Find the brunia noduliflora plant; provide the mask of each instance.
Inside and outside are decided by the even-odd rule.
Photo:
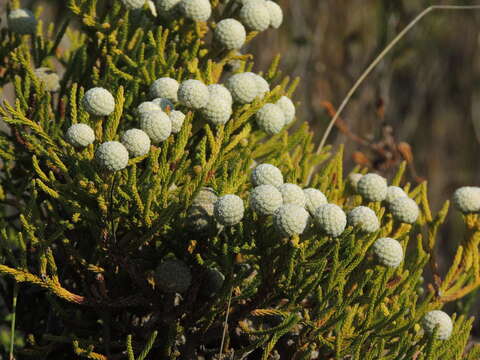
[[[328,147],[317,155],[306,123],[289,133],[285,130],[296,114],[290,98],[298,82],[281,75],[278,57],[263,74],[254,74],[252,56],[234,50],[255,38],[257,29],[280,26],[282,18],[277,5],[259,1],[123,1],[69,0],[70,15],[61,26],[45,26],[29,12],[16,11],[0,34],[0,85],[14,84],[15,103],[3,102],[0,113],[10,130],[0,133],[0,214],[2,297],[8,302],[19,283],[19,304],[15,310],[16,326],[26,338],[26,346],[14,350],[18,358],[70,359],[74,356],[92,359],[200,359],[221,357],[231,359],[440,359],[479,358],[478,346],[465,355],[472,319],[435,311],[477,289],[480,279],[478,244],[480,223],[472,199],[459,192],[455,203],[464,213],[467,232],[447,273],[439,274],[435,258],[436,235],[448,212],[449,202],[435,215],[428,206],[426,183],[414,187],[403,180],[404,164],[389,185],[400,186],[411,201],[387,201],[387,182],[377,176],[350,176],[355,186],[344,180],[341,148],[334,155]],[[423,293],[417,288],[427,267],[434,271],[434,280]],[[63,71],[59,84],[51,74],[56,63]],[[225,19],[237,20],[222,23],[221,35],[213,36],[216,24]],[[9,13],[20,7],[19,0],[11,2]],[[59,47],[62,38],[68,38],[68,45]]]

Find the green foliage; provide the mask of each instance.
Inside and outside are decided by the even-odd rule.
[[[252,118],[264,104],[293,93],[298,82],[281,76],[278,56],[264,73],[273,89],[265,98],[243,106],[236,106],[228,124],[214,128],[204,122],[198,112],[189,112],[181,131],[155,147],[146,156],[130,159],[128,168],[115,173],[105,172],[94,163],[95,148],[104,141],[119,140],[123,131],[139,125],[135,107],[148,98],[149,85],[157,78],[168,75],[180,81],[194,77],[208,84],[219,82],[229,75],[229,61],[240,60],[242,71],[253,68],[252,56],[223,51],[210,42],[210,23],[194,23],[182,18],[160,21],[147,10],[127,11],[119,1],[109,2],[106,9],[94,0],[69,0],[72,20],[80,25],[80,31],[67,27],[69,21],[44,33],[20,36],[3,29],[0,34],[0,62],[3,83],[13,82],[16,96],[15,104],[3,103],[0,112],[10,131],[0,133],[0,157],[3,163],[0,178],[0,273],[9,283],[0,289],[3,299],[12,299],[13,280],[21,285],[16,315],[18,328],[27,335],[25,347],[16,349],[19,358],[67,359],[75,356],[92,359],[191,359],[223,352],[226,359],[271,358],[276,353],[287,359],[333,358],[342,359],[462,359],[473,320],[455,315],[453,336],[443,342],[424,335],[419,324],[424,313],[466,296],[480,285],[479,254],[480,222],[477,214],[465,215],[467,232],[446,275],[439,275],[435,258],[436,235],[448,212],[448,203],[435,215],[429,208],[426,183],[414,188],[404,180],[405,165],[400,168],[392,183],[401,185],[421,207],[421,216],[415,225],[399,224],[381,203],[367,203],[381,220],[381,230],[368,236],[350,227],[338,238],[325,237],[311,227],[304,234],[285,239],[276,234],[270,218],[259,217],[247,207],[242,223],[204,234],[189,231],[186,219],[191,202],[203,187],[212,187],[218,195],[235,194],[246,200],[252,186],[249,178],[254,161],[271,163],[281,169],[286,181],[321,190],[330,201],[348,210],[363,203],[344,180],[341,148],[333,155],[328,147],[316,155],[312,134],[306,124],[270,137],[258,129]],[[167,293],[155,283],[154,269],[166,258],[176,258],[189,265],[193,283],[184,295]],[[404,262],[395,270],[379,266],[369,250],[378,237],[391,237],[400,241],[407,254]],[[92,117],[81,107],[85,91],[94,86],[106,87],[115,96],[116,110],[106,118]],[[63,137],[70,124],[87,123],[95,130],[96,142],[83,149],[74,149]],[[37,67],[53,66],[55,61],[65,69],[58,94],[49,93],[33,72]],[[220,290],[212,296],[203,295],[210,268],[218,269],[226,277]],[[236,6],[213,0],[215,21],[235,14]],[[423,296],[418,290],[425,268],[430,268],[434,275]],[[227,311],[228,315],[224,348],[220,349]],[[71,42],[67,48],[58,47],[65,34]],[[477,359],[480,350],[476,346],[466,358]],[[257,34],[250,33],[248,42]]]

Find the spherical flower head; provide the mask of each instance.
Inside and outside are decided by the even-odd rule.
[[[37,21],[34,15],[30,10],[26,9],[13,9],[8,15],[7,22],[8,20],[8,26],[11,31],[20,34],[35,34],[37,25]]]
[[[270,26],[273,28],[278,29],[281,25],[283,21],[283,12],[280,6],[276,3],[272,1],[265,1],[265,4],[269,11],[270,19]]]
[[[275,211],[273,219],[275,228],[281,235],[286,236],[299,235],[303,233],[307,227],[309,223],[309,215],[307,211],[302,207],[294,204],[284,204]]]
[[[190,270],[186,264],[178,260],[166,260],[160,264],[156,270],[155,277],[157,283],[161,291],[169,293],[184,293],[189,287],[192,279]]]
[[[420,212],[417,203],[413,200],[408,197],[400,197],[395,200],[389,204],[389,208],[394,218],[395,219],[403,223],[411,224],[415,223],[418,218]]]
[[[299,186],[295,184],[289,183],[284,183],[278,187],[279,190],[282,196],[283,202],[285,204],[294,204],[305,208],[306,202],[306,197],[303,190]]]
[[[272,185],[277,187],[281,186],[284,182],[283,176],[280,170],[276,166],[269,164],[265,163],[256,166],[252,172],[251,179],[254,186],[267,185]]]
[[[140,126],[143,131],[151,138],[152,143],[157,144],[167,139],[171,134],[172,125],[169,116],[165,113],[161,111],[145,111],[140,114]]]
[[[365,175],[358,173],[351,173],[347,178],[347,180],[351,187],[357,192],[358,190],[358,184],[359,180]]]
[[[326,204],[318,206],[316,210],[314,216],[316,222],[322,231],[328,235],[334,237],[338,237],[344,232],[347,222],[346,214],[344,212],[340,207],[334,204]]]
[[[283,113],[280,107],[274,104],[265,104],[255,115],[258,126],[269,135],[273,135],[277,134],[282,130],[285,123],[285,118]]]
[[[95,141],[95,134],[92,128],[86,124],[81,123],[72,125],[67,131],[66,136],[67,141],[73,146],[76,147],[85,147],[91,144]]]
[[[225,125],[231,117],[232,113],[232,109],[231,104],[227,101],[220,97],[211,97],[205,107],[201,109],[201,113],[205,119],[215,126]]]
[[[211,15],[212,10],[211,5],[209,0],[181,0],[179,4],[180,9],[185,16],[186,17],[194,21],[203,22],[208,20]]]
[[[373,251],[379,262],[383,265],[389,267],[394,268],[398,267],[403,260],[404,255],[402,246],[397,240],[390,238],[379,238],[373,245]]]
[[[304,196],[305,194],[306,204],[306,209],[313,215],[318,207],[322,205],[329,203],[325,195],[319,190],[312,188],[308,188],[303,190]]]
[[[347,218],[348,224],[359,229],[361,231],[367,233],[372,233],[378,231],[380,224],[378,219],[374,211],[367,207],[363,206],[358,206],[350,211]]]
[[[114,98],[111,93],[107,90],[103,88],[99,87],[95,87],[88,90],[85,94],[83,100],[83,105],[86,111],[90,114],[96,116],[108,116],[114,111],[115,107],[115,102]]]
[[[99,165],[103,168],[109,171],[118,171],[124,169],[128,164],[129,156],[128,151],[124,145],[119,142],[115,141],[110,141],[102,144],[98,147],[95,153],[95,158]]]
[[[209,188],[202,188],[193,200],[191,206],[187,212],[187,221],[188,227],[197,233],[201,234],[206,233],[215,228],[214,215],[214,205],[218,198],[213,189]]]
[[[123,135],[121,140],[122,144],[126,147],[129,153],[133,157],[137,157],[145,155],[150,151],[151,141],[148,135],[143,131],[139,129],[128,129]]]
[[[261,185],[254,188],[250,195],[250,204],[253,210],[257,213],[261,215],[271,215],[283,204],[283,200],[282,195],[279,190],[275,187],[271,185]]]
[[[49,68],[45,67],[41,67],[36,69],[35,69],[34,73],[35,75],[40,81],[44,86],[45,90],[51,92],[57,92],[60,88],[60,80],[58,74],[54,72]]]
[[[195,197],[192,202],[192,205],[208,204],[212,204],[213,205],[218,199],[218,197],[213,189],[209,187],[203,187],[198,193]]]
[[[205,281],[204,285],[201,289],[201,293],[205,296],[211,297],[220,291],[223,286],[224,281],[225,277],[218,269],[214,268],[206,268]]]
[[[480,187],[466,186],[460,188],[456,190],[453,196],[453,203],[456,208],[463,213],[473,213],[480,212]]]
[[[261,76],[252,72],[246,72],[245,74],[252,76],[256,83],[257,87],[257,95],[255,95],[261,99],[270,91],[270,86],[268,82]]]
[[[159,105],[156,104],[150,101],[144,101],[146,102],[142,102],[137,108],[137,113],[140,114],[143,112],[148,111],[162,111],[162,110]]]
[[[371,202],[382,201],[386,198],[388,188],[386,179],[379,175],[372,173],[362,176],[357,185],[357,190],[360,195],[366,200]]]
[[[262,0],[257,2],[249,2],[244,5],[241,9],[239,15],[241,22],[248,28],[254,31],[263,31],[267,29],[270,25],[270,13],[268,8]]]
[[[156,98],[151,101],[151,102],[157,105],[163,112],[167,112],[169,111],[174,110],[174,106],[172,102],[169,100],[165,98]]]
[[[146,1],[147,0],[121,0],[122,2],[127,8],[132,9],[139,9],[143,7],[145,5]]]
[[[176,134],[176,133],[180,132],[184,122],[185,118],[185,114],[180,111],[174,110],[169,113],[169,117],[171,121],[171,129],[172,133]]]
[[[178,102],[178,95],[177,95],[179,87],[179,83],[175,79],[168,77],[161,77],[153,82],[150,88],[150,95],[154,98],[164,98],[169,100],[173,102]]]
[[[243,202],[241,198],[237,196],[232,194],[228,194],[221,197],[215,202],[214,209],[214,214],[217,221],[219,223],[226,226],[231,226],[239,223],[243,219],[244,213],[244,206]]]
[[[233,99],[231,94],[229,90],[224,86],[220,84],[210,84],[212,85],[208,85],[209,94],[209,98],[221,98],[227,102],[231,105],[233,104]]]
[[[214,32],[214,38],[225,48],[229,50],[238,49],[242,47],[246,40],[246,31],[243,25],[238,21],[234,19],[224,19],[218,23],[216,28]]]
[[[240,104],[245,104],[250,103],[257,97],[258,93],[257,83],[255,79],[250,74],[246,73],[240,73],[233,75],[227,80],[226,85],[227,89],[230,91],[234,101]]]
[[[445,340],[449,339],[452,333],[453,329],[453,324],[450,316],[446,313],[440,310],[432,310],[427,313],[422,320],[422,324],[425,332],[430,335],[433,335],[434,331],[438,327],[436,334],[436,339],[441,340]]]
[[[162,17],[170,17],[177,9],[180,2],[180,0],[156,0],[156,3],[159,14]]]
[[[178,92],[178,100],[184,105],[190,108],[195,109],[199,109],[205,106],[209,99],[209,93],[208,88],[205,84],[198,80],[186,80],[180,84]]]
[[[386,204],[390,204],[395,200],[402,197],[408,197],[408,196],[403,189],[397,186],[389,186],[387,189],[387,195],[385,201],[388,203]]]

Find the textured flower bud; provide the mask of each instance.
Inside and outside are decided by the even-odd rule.
[[[189,228],[198,233],[205,233],[215,228],[214,213],[214,205],[218,198],[213,189],[209,188],[202,188],[194,199],[193,199],[191,207],[187,210],[187,223]]]
[[[278,188],[282,196],[283,202],[285,204],[294,204],[305,208],[306,202],[306,197],[303,190],[297,184],[286,183],[279,186]]]
[[[167,77],[163,77],[154,81],[150,87],[150,95],[154,98],[164,98],[169,100],[173,102],[178,102],[178,97],[177,95],[179,87],[179,83],[175,79]]]
[[[357,192],[358,190],[358,184],[359,180],[363,177],[363,174],[357,173],[352,173],[348,176],[347,180],[351,187]]]
[[[221,224],[226,226],[230,226],[234,225],[238,223],[243,219],[244,213],[244,206],[243,202],[241,198],[235,195],[230,194],[222,196],[218,199],[214,206],[214,214],[217,221]]]
[[[296,110],[294,105],[292,101],[287,97],[286,96],[282,96],[276,103],[276,105],[280,107],[284,114],[285,120],[285,125],[292,123],[295,117]]]
[[[156,104],[150,101],[145,101],[147,102],[142,102],[137,108],[137,113],[141,114],[142,112],[149,111],[162,111],[162,110],[159,105]]]
[[[387,195],[385,201],[388,203],[386,204],[390,204],[395,200],[401,197],[408,197],[408,196],[403,189],[397,186],[389,186],[387,189]]]
[[[158,106],[164,112],[166,112],[174,110],[174,106],[172,102],[169,100],[165,98],[156,98],[151,101],[151,102]]]
[[[284,183],[283,176],[280,170],[276,167],[270,164],[265,163],[263,164],[257,165],[254,169],[252,173],[252,181],[255,186],[266,185],[270,185],[278,187]]]
[[[285,118],[283,113],[280,107],[274,104],[265,104],[256,114],[256,120],[259,127],[268,134],[271,135],[278,134],[282,129],[285,123]]]
[[[172,125],[169,116],[165,113],[161,111],[145,111],[140,114],[140,126],[143,131],[151,138],[152,143],[156,144],[161,142],[167,139],[171,135]]]
[[[232,106],[233,102],[232,96],[229,90],[224,86],[220,84],[210,84],[212,85],[208,85],[209,94],[209,98],[221,98],[227,102]]]
[[[358,206],[350,211],[348,214],[348,224],[354,227],[357,227],[361,232],[371,233],[375,232],[379,229],[380,225],[379,221],[374,211],[367,207],[363,206]]]
[[[453,324],[450,316],[446,313],[440,310],[432,310],[427,313],[423,318],[422,323],[424,330],[427,334],[432,335],[437,327],[438,327],[436,334],[436,339],[441,340],[445,340],[449,339],[453,330]]]
[[[16,9],[9,12],[7,20],[9,29],[13,32],[20,34],[35,34],[37,25],[37,21],[34,15],[30,10],[26,9]]]
[[[156,3],[158,11],[159,16],[163,18],[169,18],[174,15],[178,8],[178,6],[180,2],[180,0],[156,0]]]
[[[57,92],[60,88],[60,80],[58,74],[54,72],[49,68],[45,67],[41,67],[36,69],[35,69],[34,73],[35,75],[40,81],[44,86],[45,90],[51,92]]]
[[[265,1],[265,4],[268,9],[270,17],[270,26],[276,29],[278,29],[281,25],[283,21],[283,12],[280,6],[276,3],[272,1]]]
[[[341,235],[344,231],[346,226],[347,221],[346,216],[343,210],[338,206],[334,204],[325,204],[319,206],[316,210],[314,216],[316,222],[320,228],[322,230],[328,235],[333,237],[337,237]]]
[[[229,50],[238,49],[242,47],[246,40],[246,31],[243,25],[238,21],[234,19],[224,19],[218,23],[215,29],[214,34],[215,39],[224,47]]]
[[[95,135],[93,129],[86,124],[80,123],[72,125],[67,131],[66,136],[67,141],[73,146],[76,147],[85,147],[91,144],[95,141]]]
[[[313,215],[318,207],[322,205],[329,203],[325,195],[319,190],[312,188],[308,188],[303,190],[306,200],[306,205],[305,205],[308,211]]]
[[[283,204],[283,200],[282,195],[277,188],[271,185],[261,185],[254,188],[250,195],[250,204],[254,211],[261,215],[271,215]]]
[[[268,82],[261,76],[252,72],[247,72],[244,74],[247,74],[253,77],[256,83],[257,88],[257,92],[256,97],[263,98],[270,90],[270,86]]]
[[[205,275],[205,281],[201,290],[202,295],[212,297],[222,289],[225,277],[218,269],[212,268],[207,268]]]
[[[189,287],[191,283],[191,274],[190,270],[186,264],[180,261],[176,260],[166,260],[160,264],[156,270],[155,277],[157,283],[161,291],[169,293],[184,293]]]
[[[118,171],[124,169],[128,164],[129,157],[128,152],[124,145],[119,142],[115,141],[110,141],[102,144],[98,147],[95,153],[95,158],[99,165],[103,168],[109,171]]]
[[[382,201],[386,198],[387,192],[387,183],[386,179],[379,175],[372,173],[362,176],[357,185],[357,190],[360,195],[366,200],[371,202]]]
[[[96,116],[108,116],[114,111],[115,107],[115,102],[114,98],[111,93],[107,90],[99,87],[95,87],[88,90],[85,94],[83,100],[83,105],[86,111],[90,114]]]
[[[226,86],[230,92],[235,102],[242,104],[246,104],[251,102],[257,97],[258,93],[257,83],[254,77],[247,73],[239,73],[230,77],[226,82]]]
[[[207,121],[216,126],[224,125],[230,118],[232,114],[232,109],[231,104],[227,101],[220,97],[211,97],[205,107],[201,109],[201,113]]]
[[[265,2],[259,2],[249,2],[242,6],[239,16],[242,23],[247,27],[252,30],[257,31],[264,31],[269,27],[270,23],[270,15],[268,7],[265,4]]]
[[[394,218],[398,221],[405,223],[411,224],[415,223],[419,215],[419,208],[416,202],[408,197],[400,197],[390,203],[389,208]]]
[[[394,268],[398,267],[403,260],[403,249],[401,245],[397,240],[390,238],[379,238],[373,245],[373,250],[378,260],[381,264],[385,266]]]
[[[284,204],[275,211],[273,219],[275,228],[281,235],[288,236],[297,235],[302,234],[305,230],[309,222],[309,215],[307,211],[302,207],[294,204]]]
[[[121,0],[122,2],[127,8],[132,9],[137,9],[141,8],[145,5],[146,1],[147,0]]]
[[[463,213],[474,213],[480,211],[480,187],[466,186],[460,188],[456,190],[453,196],[453,203],[456,208]]]
[[[178,92],[178,100],[184,105],[190,108],[195,109],[199,109],[205,106],[209,99],[209,94],[208,87],[199,80],[186,80],[180,84]]]
[[[137,157],[145,155],[150,151],[151,141],[147,134],[143,131],[139,129],[128,129],[123,135],[121,140],[122,144],[126,147],[129,153],[133,157]]]
[[[172,133],[176,133],[180,132],[184,122],[185,116],[183,112],[175,110],[174,110],[169,113],[169,117],[171,121],[171,129]]]
[[[186,17],[194,21],[198,21],[200,22],[207,21],[211,15],[212,10],[211,5],[209,0],[181,0],[179,4],[180,9],[185,16]]]

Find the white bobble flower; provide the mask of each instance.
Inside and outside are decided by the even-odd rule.
[[[151,101],[151,102],[160,107],[161,110],[165,112],[169,111],[174,110],[174,106],[172,102],[166,98],[156,98]]]
[[[258,94],[258,90],[257,83],[254,77],[247,73],[239,73],[232,76],[227,80],[226,85],[232,96],[235,102],[242,104],[246,104],[252,102],[256,98]]]
[[[157,10],[158,8],[159,16],[160,16],[164,18],[168,18],[172,16],[175,12],[177,9],[180,2],[180,0],[156,0]]]
[[[179,4],[180,9],[185,16],[190,19],[194,21],[204,22],[208,20],[211,15],[212,10],[211,5],[209,0],[181,0]]]
[[[386,179],[379,175],[372,173],[362,176],[357,185],[357,190],[360,195],[366,200],[371,202],[382,201],[386,198],[388,188]]]
[[[325,204],[319,206],[316,210],[314,216],[316,222],[321,229],[328,235],[333,237],[337,237],[341,235],[344,231],[346,227],[347,221],[346,215],[342,209],[338,206],[334,204]]]
[[[181,131],[185,118],[185,114],[181,111],[173,110],[168,115],[171,121],[171,132],[175,134]]]
[[[308,188],[303,190],[306,200],[306,205],[305,205],[308,211],[313,215],[318,207],[322,205],[329,203],[325,195],[319,190],[312,188]]]
[[[460,188],[456,190],[453,196],[453,203],[456,208],[463,213],[473,213],[480,212],[480,187],[466,186]]]
[[[284,204],[275,211],[273,219],[275,228],[281,235],[287,236],[298,235],[302,234],[305,230],[309,223],[309,215],[307,211],[302,207],[294,204]]]
[[[16,9],[11,11],[8,15],[7,20],[9,29],[13,32],[20,34],[35,34],[37,25],[37,21],[34,15],[30,10],[26,9]]]
[[[357,173],[351,173],[347,178],[347,180],[351,187],[357,192],[358,190],[358,184],[359,180],[363,177],[363,174]]]
[[[394,218],[395,219],[403,223],[411,224],[415,223],[418,218],[420,212],[417,203],[413,200],[408,197],[400,197],[395,200],[389,204],[389,208]]]
[[[73,146],[76,147],[85,147],[91,144],[95,141],[95,134],[92,128],[86,124],[81,123],[72,125],[67,131],[66,136],[67,141]]]
[[[228,102],[232,106],[233,102],[232,96],[229,90],[224,86],[220,84],[210,84],[212,85],[208,85],[209,95],[210,98],[221,98]]]
[[[250,204],[254,211],[261,215],[271,215],[281,206],[283,202],[282,195],[277,188],[271,185],[261,185],[254,188],[250,195]]]
[[[42,67],[35,69],[34,73],[37,78],[42,82],[46,90],[50,92],[57,92],[60,88],[60,80],[58,74],[52,71],[50,68],[46,67]]]
[[[173,102],[177,102],[178,98],[177,93],[178,93],[179,83],[175,79],[168,77],[163,77],[154,81],[150,87],[150,95],[154,98],[165,98]]]
[[[162,110],[159,105],[156,104],[150,101],[144,101],[146,102],[142,102],[137,108],[137,111],[140,115],[142,112],[151,111],[162,111]]]
[[[180,84],[178,92],[178,100],[184,105],[190,108],[195,109],[199,109],[205,106],[209,99],[209,93],[208,88],[205,84],[198,80],[186,80]]]
[[[380,224],[378,219],[374,211],[368,207],[362,206],[358,206],[350,211],[348,214],[348,224],[352,226],[356,227],[361,231],[367,233],[372,233],[378,231]]]
[[[304,192],[298,185],[290,183],[284,183],[278,187],[283,199],[283,204],[294,204],[305,208],[306,202],[306,197]]]
[[[143,131],[151,138],[152,143],[157,144],[164,141],[171,135],[172,125],[171,121],[168,115],[161,111],[145,111],[140,114],[140,126]]]
[[[95,158],[99,165],[103,168],[109,171],[118,171],[124,169],[128,164],[129,157],[128,152],[124,145],[119,142],[115,141],[110,141],[104,143],[99,146],[95,153]]]
[[[280,6],[276,3],[272,1],[265,1],[265,4],[269,11],[270,17],[270,26],[273,28],[278,29],[281,25],[283,21],[283,12]]]
[[[127,8],[132,9],[137,9],[141,8],[145,5],[146,1],[147,0],[121,0],[122,2]]]
[[[277,187],[281,186],[284,182],[283,176],[281,172],[277,167],[270,164],[265,163],[256,166],[252,172],[252,182],[254,186],[267,185],[271,185]]]
[[[103,88],[99,87],[95,87],[88,90],[85,94],[83,100],[83,105],[86,111],[90,114],[96,116],[108,116],[114,111],[115,107],[115,102],[114,98],[111,93],[107,90]]]
[[[280,107],[284,114],[285,120],[285,125],[288,125],[293,122],[296,112],[295,106],[291,100],[291,99],[285,96],[282,96],[276,103],[276,105]]]
[[[197,195],[193,200],[192,204],[189,208],[187,212],[187,223],[189,228],[198,233],[205,233],[215,228],[214,215],[214,205],[218,198],[213,189],[209,188],[202,188]]]
[[[244,74],[247,74],[253,77],[256,83],[257,87],[257,94],[256,96],[262,99],[270,90],[270,86],[268,82],[261,76],[252,72],[247,72]]]
[[[231,226],[239,223],[243,219],[244,213],[244,205],[242,199],[235,195],[230,194],[222,196],[218,199],[214,206],[214,214],[217,221],[221,224],[227,226]]]
[[[200,110],[205,119],[215,126],[225,125],[230,118],[232,114],[232,109],[231,104],[222,98],[210,97],[209,101],[205,107]]]
[[[126,147],[129,153],[133,157],[137,157],[145,155],[150,151],[151,141],[148,135],[143,131],[139,129],[128,129],[123,135],[121,140],[122,144]]]
[[[387,189],[387,195],[385,201],[388,203],[386,204],[390,204],[395,200],[402,197],[408,197],[408,196],[403,189],[397,186],[389,186]]]
[[[190,270],[186,264],[180,261],[176,260],[166,260],[160,264],[156,270],[155,275],[155,279],[159,286],[160,290],[169,293],[184,293],[189,287],[191,283],[192,276]]]
[[[229,50],[238,49],[242,47],[246,40],[246,31],[243,25],[238,21],[234,19],[224,19],[218,23],[215,29],[214,34],[215,39],[224,47]]]
[[[285,119],[284,114],[280,107],[274,104],[265,104],[256,114],[256,120],[259,127],[269,135],[274,135],[279,133],[282,129],[285,123]]]
[[[396,240],[391,238],[379,238],[373,245],[373,251],[377,258],[380,263],[385,266],[394,268],[398,267],[403,260],[404,257],[402,245]]]
[[[441,340],[445,340],[449,339],[452,333],[453,329],[453,324],[450,316],[446,313],[440,310],[432,310],[427,313],[422,320],[422,324],[425,332],[430,335],[433,335],[434,331],[438,327],[436,334],[436,339]]]
[[[249,2],[244,5],[241,9],[239,15],[240,19],[245,26],[252,30],[257,31],[263,31],[267,29],[270,25],[270,14],[269,9],[264,2],[258,1],[260,2]]]

